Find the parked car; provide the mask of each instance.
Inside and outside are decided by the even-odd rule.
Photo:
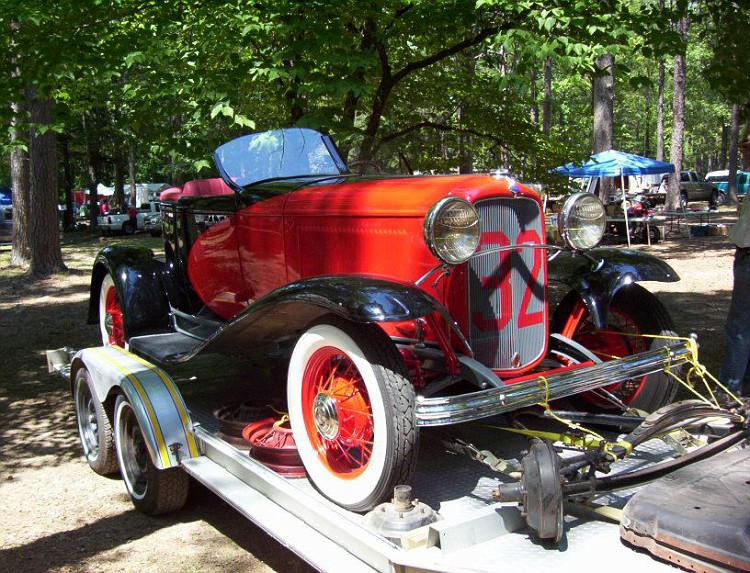
[[[101,385],[77,402],[80,435],[90,436],[93,417],[104,427],[103,411],[113,413],[126,487],[138,506],[153,511],[169,489],[170,451],[180,459],[194,455],[186,436],[191,426],[184,413],[162,422],[151,400],[166,399],[196,417],[210,405],[270,391],[285,407],[296,447],[310,481],[319,492],[344,508],[363,512],[390,498],[396,485],[407,483],[416,463],[420,428],[471,421],[564,397],[586,409],[623,411],[630,407],[653,411],[672,401],[677,387],[666,371],[681,362],[690,350],[687,342],[671,340],[675,326],[665,308],[639,281],[676,281],[679,277],[669,265],[648,254],[617,249],[595,249],[605,230],[605,209],[594,195],[577,192],[566,199],[556,221],[564,246],[547,244],[541,198],[531,189],[506,176],[480,175],[396,177],[351,175],[331,138],[309,129],[292,128],[243,136],[217,148],[215,158],[221,179],[196,180],[162,194],[161,211],[165,250],[163,257],[138,246],[107,246],[98,255],[92,272],[89,322],[99,325],[103,344],[126,348],[141,362],[171,372],[174,382],[148,373],[150,386],[142,388],[124,376],[121,388]],[[248,377],[246,361],[259,360],[284,379],[280,384]],[[111,444],[97,441],[95,462],[112,455]],[[554,307],[549,296],[553,283],[563,290],[560,302]],[[74,364],[71,376],[79,386],[87,383]],[[108,396],[93,409],[87,395]],[[171,429],[175,438],[158,439]],[[208,423],[200,431],[217,432]]]
[[[162,235],[161,216],[158,203],[154,203],[155,207],[155,211],[147,214],[144,219],[143,224],[143,230],[148,233],[153,237],[158,237]]]
[[[723,204],[728,188],[728,184],[729,170],[710,171],[706,176],[706,180],[711,182],[719,191],[724,196],[720,198],[719,204]],[[741,171],[737,171],[736,175],[737,179],[736,190],[738,198],[744,197],[747,193],[750,182],[750,173]]]
[[[692,201],[708,201],[710,205],[716,206],[722,204],[724,197],[719,191],[718,187],[713,183],[704,179],[701,173],[693,171],[682,171],[680,175],[680,180],[681,202],[685,206]]]
[[[125,235],[131,235],[138,231],[145,230],[146,219],[157,212],[158,206],[157,202],[151,202],[145,207],[138,209],[136,216],[135,225],[127,213],[109,213],[98,217],[97,221],[102,234],[106,235],[116,233],[121,233]]]

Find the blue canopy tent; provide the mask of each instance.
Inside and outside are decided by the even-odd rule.
[[[610,177],[636,175],[671,173],[675,171],[674,164],[654,160],[649,158],[614,150],[609,150],[592,155],[590,159],[580,165],[571,162],[563,166],[557,167],[554,171],[572,178],[601,177],[612,176]]]
[[[621,177],[623,193],[623,209],[625,216],[626,233],[629,247],[630,245],[630,238],[627,209],[625,209],[624,176],[636,175],[671,173],[675,171],[674,164],[659,161],[636,155],[614,150],[609,150],[592,155],[590,159],[579,166],[572,162],[554,169],[553,171],[572,178],[601,177]]]

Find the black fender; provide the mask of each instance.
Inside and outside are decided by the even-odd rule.
[[[189,353],[170,357],[165,361],[173,363],[184,362],[200,352],[211,352],[249,357],[253,355],[253,349],[269,345],[282,345],[297,338],[310,323],[326,314],[333,314],[349,321],[363,323],[412,321],[436,311],[445,316],[446,312],[439,302],[420,288],[410,283],[363,275],[338,275],[307,278],[276,289],[250,305],[243,311],[217,330],[215,334]]]
[[[155,258],[153,253],[149,248],[116,245],[105,247],[97,254],[92,272],[88,318],[88,324],[99,324],[99,296],[102,282],[107,273],[112,277],[123,313],[125,338],[159,332],[170,331],[169,304],[163,280],[164,264]]]
[[[675,282],[680,280],[678,274],[670,265],[654,256],[642,252],[624,249],[610,249],[602,248],[589,251],[585,255],[564,251],[548,262],[548,276],[550,281],[563,283],[579,293],[587,307],[597,328],[602,328],[606,322],[609,306],[616,293],[623,287],[633,283],[642,281]]]

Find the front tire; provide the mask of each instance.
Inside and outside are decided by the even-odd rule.
[[[296,342],[290,362],[287,386],[287,398],[291,426],[300,456],[313,485],[326,497],[344,508],[355,511],[365,511],[390,498],[396,485],[407,483],[413,471],[418,447],[418,435],[414,415],[415,394],[396,348],[378,325],[359,325],[331,319],[310,327]]]
[[[110,274],[106,274],[103,280],[100,288],[99,305],[99,322],[102,341],[103,345],[116,345],[125,348],[124,318],[117,291],[112,278]]]
[[[79,436],[85,457],[92,470],[100,475],[109,475],[116,472],[118,468],[118,462],[115,450],[114,434],[110,418],[103,405],[97,398],[93,390],[90,374],[86,368],[82,368],[77,371],[73,389],[75,409]]]
[[[605,361],[664,346],[669,342],[666,338],[648,338],[640,335],[676,337],[674,324],[668,312],[655,296],[640,285],[633,284],[618,290],[609,308],[607,325],[599,332],[595,329],[588,310],[577,292],[572,291],[565,296],[556,309],[550,331],[559,333],[578,342]],[[630,407],[652,412],[672,402],[677,392],[677,385],[673,378],[662,370],[650,375],[604,388]],[[572,405],[585,410],[611,409],[613,405],[590,392],[569,398]]]
[[[153,463],[133,407],[123,395],[117,398],[115,409],[115,439],[117,455],[123,479],[128,493],[136,509],[148,515],[157,515],[178,510],[185,504],[189,486],[189,477],[181,468],[158,469]]]

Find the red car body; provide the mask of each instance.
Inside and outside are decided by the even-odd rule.
[[[250,304],[278,287],[306,278],[325,275],[356,274],[374,275],[414,283],[438,263],[421,236],[426,213],[441,198],[454,195],[477,205],[490,201],[525,203],[538,214],[535,226],[513,229],[486,229],[481,236],[480,250],[518,243],[544,244],[545,232],[539,197],[534,191],[508,178],[474,175],[380,179],[309,186],[241,209],[204,231],[191,247],[187,268],[191,284],[204,303],[223,319],[230,319]],[[511,366],[509,357],[490,366],[501,376],[518,375],[535,366],[545,354],[547,313],[544,297],[546,258],[542,249],[532,250],[528,276],[519,277],[492,277],[491,270],[498,268],[503,272],[518,274],[510,265],[510,253],[490,254],[487,275],[479,277],[483,290],[501,291],[500,314],[487,307],[469,312],[468,265],[461,266],[443,283],[426,282],[422,287],[449,309],[466,337],[472,340],[513,328],[513,337],[539,341],[524,363]],[[400,324],[386,327],[390,334],[413,337],[413,325]],[[428,331],[427,340],[437,341],[437,335]],[[536,331],[531,337],[522,338],[528,329]],[[512,304],[514,297],[521,303],[517,311]],[[449,337],[449,329],[444,325],[444,335]]]

